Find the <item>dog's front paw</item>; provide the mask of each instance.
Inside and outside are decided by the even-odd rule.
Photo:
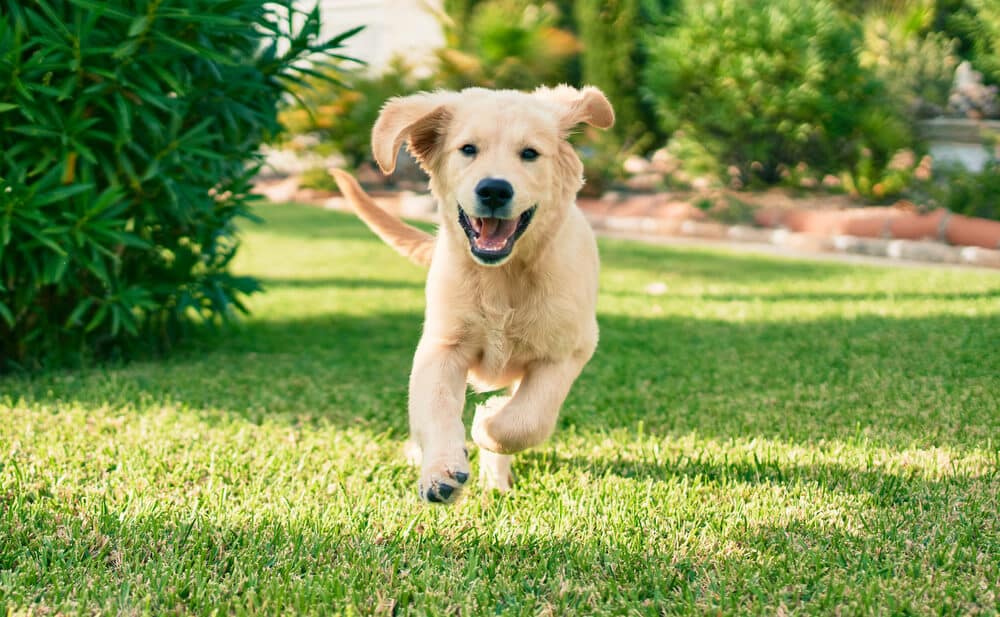
[[[434,503],[451,503],[456,500],[470,475],[469,471],[468,450],[461,448],[456,451],[445,454],[429,455],[425,453],[422,464],[421,475],[418,487],[421,499]]]

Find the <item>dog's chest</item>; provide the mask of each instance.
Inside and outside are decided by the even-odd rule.
[[[551,359],[571,353],[577,337],[573,324],[565,319],[565,313],[560,314],[558,304],[538,293],[526,293],[519,296],[496,294],[479,302],[468,331],[474,332],[479,353],[477,372],[485,376],[502,376],[520,372],[527,365],[538,360]]]

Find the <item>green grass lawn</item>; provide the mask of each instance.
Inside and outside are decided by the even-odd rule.
[[[0,612],[27,613],[505,614],[552,615],[715,613],[997,613],[1000,598],[1000,275],[985,271],[854,266],[602,241],[601,344],[565,404],[555,438],[515,462],[518,484],[512,495],[484,494],[473,480],[464,501],[450,508],[418,502],[415,470],[405,464],[400,447],[406,435],[406,381],[422,321],[424,272],[393,253],[350,216],[296,206],[265,206],[266,225],[249,225],[236,269],[262,278],[268,292],[252,299],[253,315],[238,329],[189,342],[165,361],[0,379]],[[662,296],[645,292],[656,281],[667,285]]]

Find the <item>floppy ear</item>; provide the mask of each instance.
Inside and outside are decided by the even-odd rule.
[[[398,150],[405,140],[408,145],[408,149],[426,170],[430,160],[443,135],[450,117],[450,112],[447,105],[453,96],[452,92],[436,92],[434,93],[420,93],[409,96],[390,99],[383,107],[372,131],[372,148],[374,157],[384,174],[390,174],[395,168]]]
[[[561,85],[554,88],[544,87],[539,88],[534,91],[535,95],[555,105],[560,112],[560,128],[567,132],[580,123],[586,123],[597,128],[606,129],[612,127],[615,119],[613,108],[605,96],[597,87],[587,86],[580,90],[567,85]]]

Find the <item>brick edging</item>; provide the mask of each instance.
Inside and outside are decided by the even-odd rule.
[[[638,216],[619,216],[584,213],[594,230],[664,237],[678,237],[747,243],[765,244],[797,250],[825,253],[839,253],[879,257],[891,260],[906,260],[941,264],[968,265],[1000,269],[1000,251],[976,247],[953,246],[931,241],[872,238],[845,235],[825,236],[791,231],[782,228],[768,229],[739,225],[729,226],[718,223],[689,220],[675,220]]]
[[[1000,250],[966,246],[955,246],[932,241],[876,238],[845,235],[826,236],[792,231],[781,228],[773,229],[690,220],[656,218],[647,216],[616,216],[612,214],[595,213],[584,210],[584,215],[597,232],[604,231],[653,238],[666,238],[673,237],[767,245],[806,252],[854,255],[883,258],[892,261],[909,261],[942,264],[971,266],[1000,269]],[[351,211],[342,198],[310,195],[298,191],[293,200],[319,205],[329,209]],[[431,222],[437,222],[436,214],[403,207],[395,200],[383,200],[379,203],[408,218]]]

